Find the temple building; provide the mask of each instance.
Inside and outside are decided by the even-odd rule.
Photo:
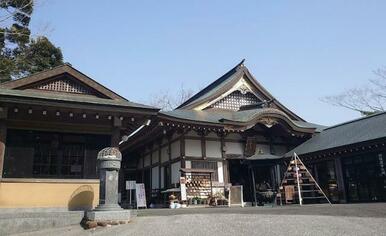
[[[224,195],[229,186],[242,186],[242,201],[256,203],[256,188],[263,186],[274,191],[279,189],[292,155],[296,152],[300,157],[328,197],[333,203],[386,201],[386,113],[380,113],[334,126],[326,127],[308,122],[287,108],[266,90],[252,75],[242,61],[229,71],[172,111],[160,111],[156,108],[129,101],[67,64],[20,79],[0,84],[0,208],[16,208],[49,207],[73,209],[90,209],[99,202],[99,183],[96,160],[98,151],[106,147],[119,147],[123,157],[119,178],[120,201],[124,207],[128,202],[128,192],[124,183],[129,179],[145,184],[147,203],[160,204],[167,202],[163,193],[180,192],[183,184],[186,201],[204,201],[214,195]]]
[[[99,181],[96,171],[96,158],[98,151],[109,146],[118,147],[122,136],[129,134],[149,120],[157,114],[158,109],[135,103],[129,101],[98,83],[69,65],[65,64],[61,66],[20,79],[0,84],[0,208],[58,207],[71,209],[90,208],[98,203],[99,189]]]
[[[268,92],[252,75],[242,61],[229,71],[189,99],[174,110],[160,113],[155,121],[129,140],[121,145],[121,149],[124,154],[124,173],[126,179],[135,179],[139,182],[144,182],[147,189],[148,199],[156,198],[163,190],[179,186],[181,175],[190,179],[197,175],[196,181],[187,188],[187,198],[204,197],[216,191],[220,191],[229,185],[243,185],[244,200],[252,202],[254,185],[264,182],[268,183],[272,189],[277,189],[280,182],[284,166],[282,156],[320,131],[324,127],[307,122],[287,108]],[[211,185],[204,176],[210,173]]]
[[[316,179],[327,194],[330,199],[336,202],[373,202],[386,201],[386,111],[326,128],[312,138],[285,155],[289,158],[295,151],[309,167]]]

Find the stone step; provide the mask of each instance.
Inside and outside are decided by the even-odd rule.
[[[37,208],[31,209],[6,209],[2,208],[4,209],[0,209],[0,235],[7,235],[19,233],[29,232],[52,228],[69,226],[72,225],[79,225],[84,216],[84,211],[70,211],[62,209]]]

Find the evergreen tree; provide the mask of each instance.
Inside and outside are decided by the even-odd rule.
[[[0,82],[15,79],[59,65],[63,63],[63,57],[60,48],[56,47],[45,37],[40,36],[35,39],[31,38],[31,32],[29,28],[31,17],[33,12],[34,2],[33,0],[0,0]]]

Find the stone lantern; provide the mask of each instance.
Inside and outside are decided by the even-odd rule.
[[[122,155],[118,149],[114,147],[105,148],[98,153],[97,159],[99,172],[100,186],[100,190],[99,205],[92,211],[86,212],[86,217],[90,220],[102,221],[105,220],[130,220],[130,211],[121,208],[118,203],[118,188],[119,170],[121,166]]]

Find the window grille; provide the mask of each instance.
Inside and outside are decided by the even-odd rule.
[[[255,104],[259,102],[261,102],[255,95],[249,92],[248,92],[244,94],[239,91],[234,91],[232,93],[220,100],[211,105],[210,108],[217,108],[231,110],[238,111],[242,106]]]
[[[80,84],[70,80],[71,79],[61,79],[59,80],[51,81],[37,86],[36,89],[46,90],[64,92],[72,93],[85,94],[92,94],[92,92],[91,91]]]
[[[204,169],[215,170],[215,171],[212,175],[212,181],[218,181],[218,167],[217,162],[209,161],[191,161],[191,168],[194,169]]]

